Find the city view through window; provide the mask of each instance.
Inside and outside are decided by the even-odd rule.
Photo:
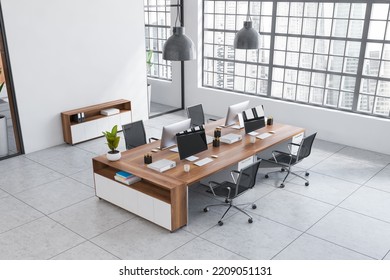
[[[235,34],[242,26],[247,14],[248,1],[204,0],[203,27],[203,86],[207,87],[275,98],[326,107],[388,117],[390,112],[390,28],[389,3],[384,1],[322,2],[250,1],[250,15],[254,27],[260,34],[261,46],[260,50],[234,50],[233,43]]]
[[[146,49],[147,57],[150,51],[151,53],[151,58],[150,65],[148,65],[148,77],[166,80],[172,80],[172,69],[170,61],[163,60],[162,56],[163,46],[167,39],[171,33],[171,10],[170,6],[171,2],[170,0],[144,0],[145,24]]]

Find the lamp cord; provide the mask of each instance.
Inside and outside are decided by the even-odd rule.
[[[247,21],[250,20],[248,21],[252,21],[250,15],[250,1],[248,0],[247,16]]]
[[[175,27],[177,27],[177,21],[179,17],[179,12],[181,7],[181,3],[180,0],[178,1],[177,12],[175,23]],[[180,17],[179,22],[181,25],[181,19]]]

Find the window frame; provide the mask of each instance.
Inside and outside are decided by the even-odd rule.
[[[390,110],[387,115],[375,114],[375,101],[371,112],[361,111],[358,107],[360,98],[367,95],[360,92],[361,85],[363,79],[376,80],[377,86],[373,95],[377,101],[378,87],[380,81],[390,82],[390,78],[380,77],[385,43],[390,45],[390,38],[386,39],[386,34],[390,32],[390,9],[389,7],[387,20],[384,18],[385,26],[383,40],[368,39],[368,35],[371,16],[372,5],[378,3],[390,3],[384,0],[345,0],[341,1],[331,0],[318,1],[308,0],[295,1],[275,0],[266,1],[252,0],[250,2],[272,2],[271,31],[266,33],[259,30],[260,35],[270,36],[269,55],[268,63],[259,62],[259,53],[257,62],[249,62],[244,60],[217,58],[213,52],[213,56],[205,56],[205,33],[209,31],[214,33],[218,31],[233,33],[239,30],[215,29],[215,16],[213,28],[205,28],[205,2],[221,2],[221,0],[202,0],[202,13],[202,87],[233,92],[254,96],[269,98],[312,106],[384,118],[390,118]],[[244,86],[238,91],[233,84],[231,89],[224,85],[216,87],[213,79],[217,73],[213,67],[211,72],[205,67],[206,61],[228,63],[245,63],[245,71],[248,65],[254,65],[268,67],[268,77],[260,79],[258,75],[254,78],[244,73]],[[332,25],[330,29],[330,36],[317,36],[317,25],[313,35],[304,35],[302,30],[306,16],[304,16],[306,3],[317,3],[316,26],[319,19],[324,19],[329,17],[318,17],[320,3],[333,3]],[[382,43],[382,53],[379,59],[378,74],[374,77],[363,74],[366,48],[367,43]],[[298,51],[288,51],[287,46],[287,39],[298,37],[301,44],[303,38],[313,39],[313,51],[307,54],[312,55],[312,61],[311,68],[302,68],[299,63],[302,52],[300,46]],[[288,6],[287,15],[281,17],[287,18],[287,33],[276,33],[277,8],[278,3],[296,3],[304,3],[301,17],[289,14],[290,4]],[[306,85],[298,84],[299,73],[303,71],[310,72],[309,95],[306,101],[297,100],[298,93],[296,89],[293,100],[284,98],[283,93],[285,88],[290,85],[296,88]],[[336,3],[349,3],[349,16],[342,19],[347,19],[346,37],[334,37],[333,30],[334,21],[341,18],[335,17]],[[282,90],[281,96],[273,96],[273,70],[281,67],[285,71],[296,71],[296,79],[295,83],[285,82],[286,74],[282,75],[284,80],[280,82]],[[314,63],[316,40],[329,40],[325,70],[313,69]],[[315,73],[324,74],[324,85],[317,88],[322,89],[322,104],[310,103],[310,93],[318,86],[313,86],[312,80]],[[279,36],[285,37],[286,43],[284,65],[275,64],[275,43],[275,39]],[[361,29],[361,38],[349,36],[349,24],[355,20],[361,20],[363,25]],[[301,19],[301,34],[289,34],[290,17]],[[344,52],[343,56],[330,53],[332,41],[344,42]],[[330,57],[342,57],[341,71],[333,71],[329,70]],[[360,42],[360,50],[357,56],[347,56],[348,42]],[[328,77],[332,75],[340,76],[339,89],[327,88]],[[365,11],[360,19],[352,14],[353,4],[365,4]],[[327,92],[338,91],[337,106],[326,104]],[[298,54],[298,66],[287,66],[287,56],[289,52]],[[352,104],[347,108],[342,108],[340,98],[343,94],[352,98]],[[248,92],[246,82],[247,78],[256,80],[255,92]],[[267,79],[267,90],[266,94],[259,93],[258,83]],[[356,79],[348,92],[343,88],[343,81],[349,79]],[[348,66],[347,60],[352,62],[348,65],[353,68],[354,73],[345,72],[344,67]],[[211,84],[206,83],[206,77],[207,73],[213,74]],[[241,22],[237,22],[237,4],[235,16],[237,29]],[[235,67],[230,77],[234,80],[236,76]],[[225,81],[226,71],[222,71]],[[215,15],[215,6],[211,14]],[[224,16],[226,24],[226,6]],[[216,46],[214,40],[212,46]],[[390,94],[386,98],[390,100]],[[253,9],[251,5],[251,15]],[[390,60],[386,61],[390,64]]]

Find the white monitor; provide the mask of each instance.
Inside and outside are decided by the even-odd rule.
[[[239,114],[246,110],[249,106],[249,100],[229,106],[225,123],[225,126],[229,126],[233,125],[239,120],[238,118],[238,114]]]
[[[172,124],[163,127],[160,148],[161,150],[166,148],[171,147],[177,144],[176,138],[176,134],[182,131],[189,129],[191,124],[191,119],[188,119]]]

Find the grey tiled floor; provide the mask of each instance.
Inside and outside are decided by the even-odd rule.
[[[256,200],[257,210],[247,209],[253,214],[254,222],[249,224],[246,217],[236,211],[230,211],[222,228],[216,224],[224,208],[213,208],[207,213],[203,212],[204,205],[216,202],[215,198],[205,192],[204,186],[196,185],[189,187],[189,225],[173,233],[95,197],[93,185],[91,158],[106,152],[103,137],[73,146],[62,145],[0,162],[0,259],[390,259],[390,156],[357,149],[316,139],[311,157],[299,164],[299,168],[307,168],[310,173],[310,186],[306,187],[300,179],[291,177],[284,189],[277,189],[276,177],[265,180],[260,169],[255,189],[240,198],[240,202]],[[160,137],[162,126],[184,119],[185,113],[182,111],[145,121],[147,137]],[[124,150],[123,140],[119,149]]]

